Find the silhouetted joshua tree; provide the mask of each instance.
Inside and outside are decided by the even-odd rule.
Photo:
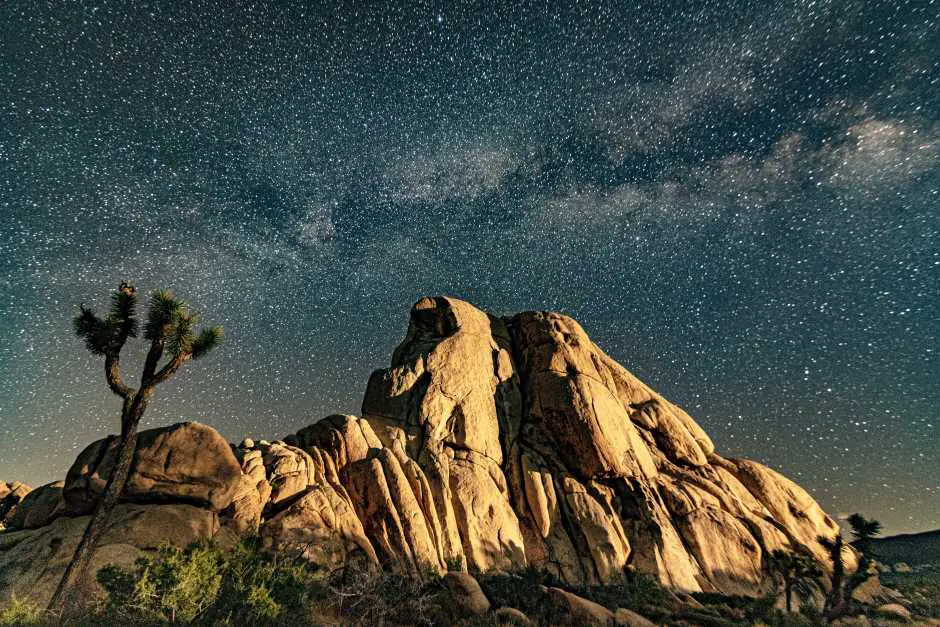
[[[831,588],[825,604],[825,613],[830,617],[839,615],[842,611],[845,604],[844,585],[845,568],[842,556],[844,541],[840,532],[831,540],[823,536],[818,537],[818,541],[829,551],[833,566],[833,571],[831,579]]]
[[[851,597],[852,592],[860,585],[870,578],[869,568],[872,564],[874,556],[872,549],[872,541],[881,531],[881,525],[879,521],[866,519],[856,512],[847,518],[853,537],[852,546],[860,553],[858,568],[849,578],[847,582],[847,596]]]
[[[175,298],[171,292],[165,290],[152,293],[144,336],[150,343],[138,389],[125,384],[120,371],[120,353],[129,338],[137,337],[138,321],[136,317],[137,299],[135,287],[123,282],[111,296],[111,307],[108,316],[102,319],[82,305],[74,323],[75,334],[84,339],[89,352],[104,357],[107,384],[113,393],[122,398],[121,432],[116,451],[116,459],[105,488],[71,560],[49,604],[49,610],[61,614],[70,607],[78,583],[84,578],[100,535],[107,526],[112,512],[122,494],[129,475],[136,447],[138,426],[157,385],[169,379],[188,361],[202,357],[219,344],[222,338],[222,327],[214,326],[195,332],[201,316],[189,310],[187,303]]]
[[[859,553],[858,568],[846,579],[844,565],[842,559],[842,551],[844,543],[841,533],[832,540],[820,537],[819,542],[829,549],[833,562],[832,588],[826,604],[828,617],[832,618],[840,616],[844,611],[856,588],[869,579],[871,575],[869,571],[873,558],[872,541],[881,531],[880,521],[866,519],[856,512],[847,518],[853,537],[852,545]]]
[[[774,550],[768,559],[768,566],[771,571],[781,575],[784,585],[786,608],[787,612],[792,612],[792,594],[795,587],[802,585],[808,580],[818,578],[822,574],[814,559],[806,555],[783,550]]]

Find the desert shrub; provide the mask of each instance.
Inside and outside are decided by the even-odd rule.
[[[580,595],[593,601],[610,608],[622,607],[637,610],[651,607],[655,608],[670,605],[671,597],[654,578],[646,574],[626,570],[618,579],[602,585],[585,586],[575,591]]]
[[[761,597],[734,596],[717,593],[692,593],[693,597],[706,607],[702,610],[680,612],[679,616],[688,620],[695,620],[704,625],[751,625],[758,624],[770,627],[806,627],[825,624],[819,610],[812,606],[803,607],[800,613],[789,613],[775,608],[776,595],[771,593]]]
[[[0,610],[0,626],[19,626],[36,625],[40,623],[42,614],[41,608],[27,601],[21,600],[14,596],[5,607]]]
[[[163,545],[156,556],[138,559],[134,570],[126,570],[113,566],[104,567],[97,574],[98,583],[108,592],[107,608],[116,615],[126,619],[160,622],[189,623],[199,617],[216,601],[222,582],[222,557],[218,549],[211,545],[198,543],[184,549]]]
[[[214,623],[229,624],[268,624],[309,613],[326,595],[326,583],[324,575],[301,557],[300,552],[286,551],[273,554],[264,551],[257,537],[240,542],[225,559],[223,571],[223,584],[217,600],[207,615]]]
[[[631,571],[625,571],[619,579],[602,585],[585,586],[574,588],[563,583],[551,573],[532,566],[516,573],[485,573],[478,577],[482,588],[495,607],[515,607],[533,619],[545,619],[546,606],[542,587],[560,587],[611,609],[620,607],[645,611],[649,608],[656,608],[662,614],[662,607],[671,605],[671,597],[652,577]]]
[[[489,573],[484,573],[477,577],[484,592],[495,607],[515,607],[531,618],[536,619],[542,616],[546,609],[542,599],[542,587],[549,587],[562,586],[561,582],[551,574],[546,571],[536,568],[530,565],[523,570],[511,574],[503,572]]]
[[[328,611],[333,617],[342,618],[343,624],[370,625],[447,625],[461,623],[455,612],[443,580],[436,576],[421,577],[372,569],[348,571],[331,583]]]
[[[309,564],[289,552],[274,555],[264,552],[258,539],[248,539],[235,546],[230,552],[224,553],[216,546],[200,542],[184,549],[165,545],[153,556],[140,559],[132,571],[111,566],[99,570],[98,581],[107,593],[104,612],[128,622],[225,625],[230,624],[275,624],[289,615],[295,617],[309,613],[324,590],[322,578]]]

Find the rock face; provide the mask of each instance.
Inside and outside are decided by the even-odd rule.
[[[378,564],[405,572],[542,568],[573,585],[607,582],[630,569],[650,574],[673,590],[752,595],[766,593],[765,555],[782,547],[813,556],[825,570],[832,568],[819,537],[833,538],[839,529],[807,493],[785,477],[755,462],[720,457],[708,436],[685,411],[666,400],[606,355],[573,319],[556,313],[528,312],[500,319],[453,298],[424,298],[413,307],[407,336],[393,354],[391,367],[372,373],[360,417],[334,414],[276,442],[246,440],[233,447],[211,428],[194,422],[141,432],[124,503],[95,559],[128,563],[163,539],[182,544],[201,537],[224,541],[257,532],[270,549],[300,548],[308,559],[328,569]],[[63,567],[115,463],[113,438],[87,446],[62,481],[16,497],[14,486],[0,483],[0,507],[22,509],[7,526],[40,528],[0,535],[0,600],[23,590],[39,602]],[[554,600],[572,614],[587,610],[562,594]]]
[[[573,319],[554,313],[528,312],[501,320],[454,298],[424,298],[414,306],[406,338],[394,353],[391,367],[371,375],[360,418],[332,418],[301,431],[294,439],[313,457],[330,457],[341,484],[346,487],[380,561],[399,566],[441,568],[458,564],[479,570],[519,568],[529,564],[548,570],[572,585],[610,580],[628,568],[650,573],[672,589],[754,595],[764,592],[764,555],[782,547],[810,554],[827,567],[827,555],[818,537],[833,538],[838,528],[805,491],[777,473],[755,462],[721,458],[707,435],[688,414],[653,391],[600,350]]]

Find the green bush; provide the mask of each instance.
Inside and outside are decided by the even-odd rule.
[[[140,559],[132,571],[109,566],[99,570],[98,581],[107,593],[105,608],[108,613],[129,622],[188,624],[275,624],[289,614],[295,616],[309,611],[322,590],[321,579],[311,566],[295,556],[269,555],[263,551],[257,539],[243,541],[226,554],[212,544],[198,543],[184,549],[168,546],[162,546],[155,556]]]
[[[175,623],[190,623],[200,616],[215,602],[221,587],[222,558],[217,548],[206,544],[195,544],[184,550],[166,545],[160,548],[156,557],[138,559],[135,571],[127,571],[111,565],[103,568],[97,574],[98,583],[108,592],[107,607],[112,613],[125,619]]]
[[[607,607],[615,608],[620,607],[637,610],[651,607],[658,608],[669,605],[671,601],[671,597],[653,577],[646,574],[625,570],[622,576],[618,579],[602,585],[587,586],[577,590],[578,594]]]
[[[541,617],[545,610],[541,587],[556,587],[562,585],[560,581],[550,573],[536,568],[530,565],[520,572],[511,574],[502,572],[481,574],[478,579],[482,589],[495,607],[514,607],[534,619]]]
[[[223,569],[223,585],[217,602],[210,613],[214,620],[223,624],[251,624],[276,622],[290,616],[297,616],[308,613],[327,595],[325,577],[299,555],[288,552],[269,554],[262,549],[259,539],[243,540],[228,556]]]
[[[39,624],[42,613],[41,609],[32,603],[18,599],[14,596],[6,606],[0,612],[0,626],[20,626],[35,625]]]

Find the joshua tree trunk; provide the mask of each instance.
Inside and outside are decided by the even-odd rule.
[[[841,535],[837,535],[831,547],[831,554],[833,563],[832,586],[829,597],[827,616],[831,618],[839,615],[842,611],[845,602],[844,587],[844,565],[842,557],[843,540]]]
[[[47,608],[61,616],[70,608],[75,594],[89,567],[100,537],[109,523],[112,513],[120,498],[129,477],[136,447],[138,425],[146,407],[151,390],[141,390],[134,395],[132,400],[122,413],[122,427],[117,452],[117,457],[104,491],[99,501],[70,562]]]

